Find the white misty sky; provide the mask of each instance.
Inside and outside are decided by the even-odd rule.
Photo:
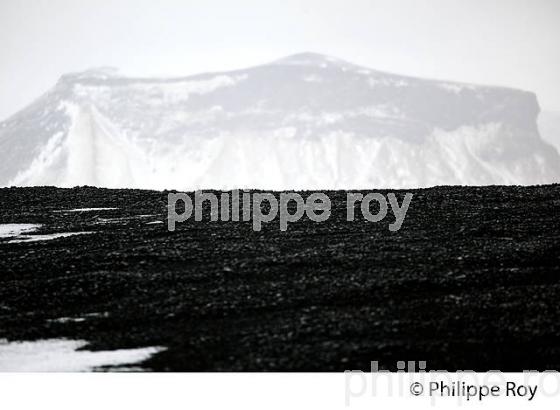
[[[543,109],[560,110],[560,0],[280,0],[78,0],[0,0],[0,120],[18,111],[52,86],[63,73],[99,66],[115,66],[128,75],[186,75],[206,71],[226,70],[264,63],[296,52],[311,51],[328,54],[376,69],[423,77],[510,86],[536,92]]]

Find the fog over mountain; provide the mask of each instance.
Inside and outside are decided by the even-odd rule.
[[[540,134],[544,140],[549,142],[556,147],[556,149],[560,151],[560,112],[552,111],[542,111],[539,115],[537,123],[538,123],[539,130]]]
[[[53,88],[28,107],[0,124],[0,186],[54,185],[64,187],[83,185],[109,187],[197,189],[204,188],[330,189],[423,187],[446,184],[477,185],[500,184],[538,184],[560,182],[560,157],[556,149],[541,138],[537,126],[539,106],[534,93],[511,89],[414,78],[376,71],[323,55],[304,53],[247,69],[179,78],[125,78],[112,69],[97,69],[63,76]]]

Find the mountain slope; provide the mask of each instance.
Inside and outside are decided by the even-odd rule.
[[[556,147],[557,150],[560,150],[560,112],[552,111],[543,111],[539,114],[538,121],[537,120],[540,133],[543,139]]]
[[[393,187],[419,187],[444,184],[484,185],[489,184],[534,184],[560,182],[560,158],[556,150],[540,138],[536,122],[539,109],[535,94],[516,90],[419,79],[378,72],[326,56],[304,52],[261,66],[224,73],[213,73],[173,79],[136,79],[123,77],[108,68],[63,76],[54,88],[31,105],[0,125],[0,185],[92,185],[108,187],[165,188],[187,189],[247,187],[277,189],[307,189]]]

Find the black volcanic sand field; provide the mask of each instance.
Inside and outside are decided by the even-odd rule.
[[[168,347],[141,366],[150,371],[224,370],[337,371],[370,368],[370,361],[378,360],[384,368],[394,369],[398,360],[427,360],[427,369],[501,370],[560,369],[560,185],[533,187],[442,187],[415,191],[403,228],[395,233],[388,231],[392,213],[381,223],[369,223],[360,218],[354,222],[346,222],[346,192],[329,192],[334,207],[329,221],[316,224],[305,217],[281,233],[277,222],[266,224],[261,232],[253,232],[250,222],[193,222],[179,224],[176,232],[168,232],[166,224],[145,224],[155,220],[167,220],[167,192],[132,190],[29,188],[0,189],[0,223],[44,223],[37,234],[74,231],[95,231],[88,235],[27,243],[8,243],[0,238],[0,339],[27,340],[58,338],[89,340],[88,351],[155,346]],[[111,211],[64,213],[53,211],[87,207],[118,207]],[[90,316],[83,322],[53,322],[53,318]]]

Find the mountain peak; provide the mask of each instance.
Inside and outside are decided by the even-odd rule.
[[[313,66],[338,65],[352,65],[349,63],[344,61],[337,58],[331,56],[313,52],[302,52],[287,56],[278,60],[276,60],[271,64],[284,65],[296,65]]]
[[[68,73],[61,76],[60,81],[72,81],[88,79],[101,80],[105,80],[109,78],[114,78],[120,76],[118,68],[107,66],[100,67],[95,67],[87,69],[83,71]]]

